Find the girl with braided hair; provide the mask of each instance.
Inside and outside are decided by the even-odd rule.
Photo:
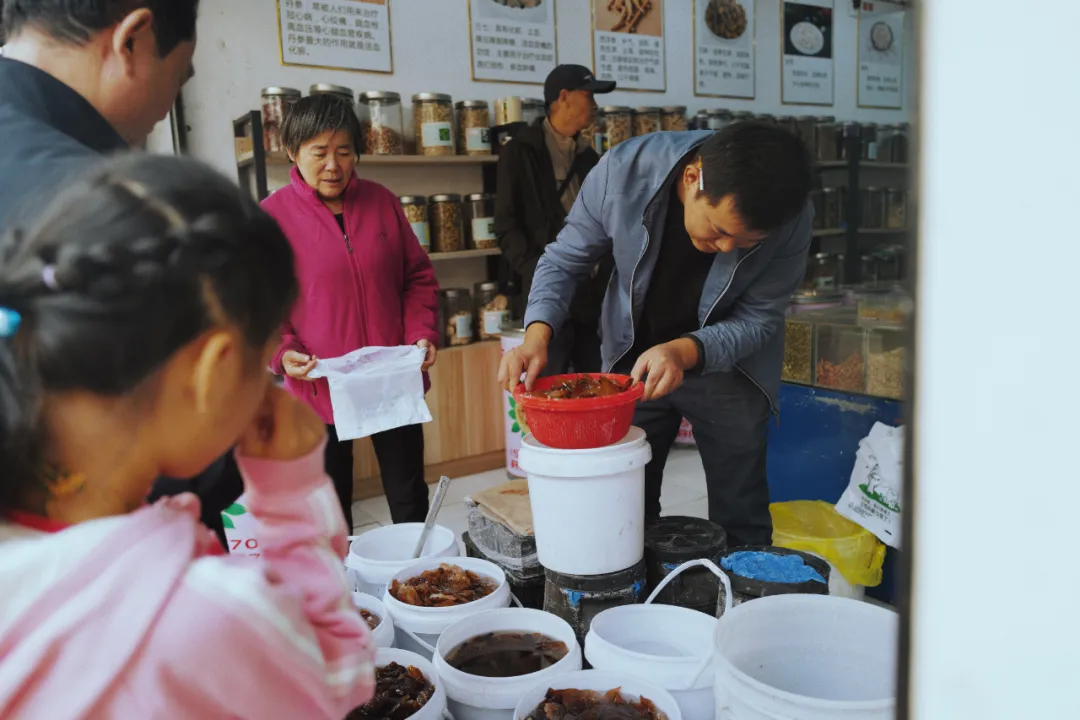
[[[277,331],[296,297],[293,252],[276,223],[229,181],[193,161],[141,155],[111,161],[57,197],[34,227],[8,235],[0,245],[0,601],[0,718],[323,718],[337,720],[372,696],[372,647],[366,624],[350,603],[341,561],[346,549],[346,527],[333,486],[323,470],[324,425],[312,410],[273,385],[266,367],[280,341]],[[261,559],[229,558],[198,518],[198,499],[184,494],[146,507],[143,500],[156,476],[192,477],[234,445],[251,511],[263,525]]]

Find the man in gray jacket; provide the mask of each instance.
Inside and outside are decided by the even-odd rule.
[[[546,364],[548,342],[568,316],[571,292],[605,253],[613,252],[616,266],[605,297],[601,323],[603,366],[609,371],[629,374],[646,385],[633,422],[647,433],[654,457],[646,470],[646,519],[659,517],[663,469],[683,416],[692,423],[706,472],[710,519],[727,529],[730,545],[770,544],[772,531],[765,463],[769,410],[776,411],[783,351],[783,320],[789,297],[803,278],[812,231],[813,210],[807,199],[815,181],[813,162],[796,136],[775,127],[741,122],[718,132],[655,133],[625,142],[608,152],[586,181],[561,233],[540,260],[529,299],[524,345],[504,356],[499,378],[509,389],[524,375],[529,388]]]

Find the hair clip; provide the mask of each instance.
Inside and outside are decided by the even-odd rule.
[[[57,293],[60,289],[60,286],[56,278],[56,270],[55,266],[50,264],[45,266],[42,270],[42,280],[47,289]]]
[[[19,313],[10,309],[0,307],[0,338],[6,339],[14,336],[20,328],[22,318]]]

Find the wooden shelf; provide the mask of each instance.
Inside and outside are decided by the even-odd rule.
[[[497,163],[497,155],[470,156],[436,156],[432,157],[416,155],[361,155],[358,159],[358,165],[363,166],[473,166],[478,166]],[[286,153],[268,152],[266,156],[266,165],[271,166],[288,166],[292,164]],[[237,156],[237,165],[242,168],[250,166],[254,163],[254,153],[244,153]]]
[[[842,236],[846,234],[846,229],[819,229],[812,232],[813,237],[831,237]]]
[[[432,262],[462,260],[486,257],[499,255],[502,252],[496,248],[494,249],[468,250],[455,252],[439,253],[430,253],[429,257]]]

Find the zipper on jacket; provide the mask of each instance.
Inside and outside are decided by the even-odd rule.
[[[343,237],[347,250],[350,255],[353,254],[353,249],[349,238],[347,232],[343,232]]]
[[[651,242],[651,236],[643,218],[642,225],[645,232],[646,239],[638,259],[631,274],[630,283],[630,290],[629,294],[630,298],[631,324],[631,344],[611,365],[609,370],[613,370],[618,364],[633,348],[636,341],[636,329],[633,316],[633,303],[634,281],[637,270]]]

